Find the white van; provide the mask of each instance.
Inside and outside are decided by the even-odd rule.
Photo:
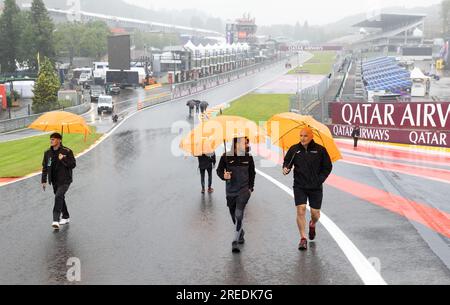
[[[105,95],[100,95],[100,97],[98,99],[98,114],[100,115],[104,112],[113,114],[112,113],[114,108],[113,105],[113,100],[111,96]]]
[[[82,85],[91,80],[91,73],[83,72],[80,76],[79,80],[78,81],[78,85]]]

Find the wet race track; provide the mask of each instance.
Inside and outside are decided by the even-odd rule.
[[[81,284],[361,284],[374,283],[401,284],[450,284],[450,230],[448,225],[450,212],[450,166],[445,156],[427,154],[411,156],[408,152],[365,143],[355,152],[346,141],[339,141],[345,159],[337,163],[325,189],[323,212],[330,222],[318,225],[318,237],[303,254],[297,250],[299,240],[293,199],[286,188],[292,187],[292,176],[282,177],[280,165],[269,166],[258,157],[255,190],[247,208],[244,223],[247,241],[239,255],[230,253],[234,230],[225,200],[225,184],[214,174],[215,193],[203,196],[200,192],[200,178],[197,159],[174,155],[180,139],[179,127],[196,124],[198,119],[187,121],[186,98],[141,111],[125,121],[105,140],[90,152],[78,158],[73,184],[67,196],[72,223],[56,234],[50,229],[53,193],[41,191],[39,176],[0,188],[0,275],[0,284],[67,284],[68,258],[78,258],[81,263]],[[280,66],[198,96],[214,106],[231,100],[262,85],[286,71]],[[439,179],[432,173],[439,168]],[[391,157],[398,160],[393,168]],[[363,263],[356,262],[363,256]]]

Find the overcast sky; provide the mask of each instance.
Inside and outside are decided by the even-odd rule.
[[[407,7],[426,6],[441,2],[441,0],[335,0],[271,0],[267,1],[263,0],[172,0],[165,1],[141,0],[124,0],[127,2],[154,9],[168,8],[172,9],[181,8],[190,8],[194,7],[204,11],[216,17],[220,17],[224,19],[234,19],[240,16],[245,12],[249,12],[257,18],[257,24],[263,25],[270,24],[288,23],[293,24],[298,20],[302,22],[306,20],[311,24],[324,24],[335,21],[347,16],[363,12],[371,14],[384,7],[397,6]]]

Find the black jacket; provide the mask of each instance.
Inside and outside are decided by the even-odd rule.
[[[256,174],[255,169],[255,165],[253,157],[249,154],[242,156],[238,156],[228,155],[225,159],[225,153],[221,158],[217,170],[217,175],[224,181],[226,181],[224,178],[224,172],[226,168],[228,171],[232,172],[231,176],[231,180],[227,182],[226,187],[226,192],[227,196],[236,196],[254,189],[255,177]]]
[[[360,130],[359,128],[355,128],[352,133],[352,137],[355,138],[359,138],[360,136]]]
[[[213,167],[216,163],[216,156],[215,154],[209,155],[205,155],[205,154],[199,157],[198,156],[199,165],[199,169],[208,169]]]
[[[42,175],[41,179],[42,183],[47,183],[57,185],[71,184],[73,181],[72,171],[76,166],[76,160],[72,151],[68,148],[61,146],[56,152],[51,148],[45,152],[42,164]],[[60,153],[67,156],[60,161],[58,157]]]
[[[308,145],[307,152],[304,147],[304,146],[300,143],[291,147],[286,156],[284,162],[283,167],[290,169],[294,168],[294,187],[305,189],[321,189],[323,184],[331,173],[333,167],[327,150],[322,146],[313,141]]]

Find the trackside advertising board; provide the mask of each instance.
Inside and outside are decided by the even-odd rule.
[[[386,142],[442,147],[450,147],[450,102],[444,102],[398,103],[400,102],[386,103],[341,103],[337,102],[332,104],[332,123],[329,127],[335,137],[351,137],[354,126],[359,125],[361,128],[361,139]]]

